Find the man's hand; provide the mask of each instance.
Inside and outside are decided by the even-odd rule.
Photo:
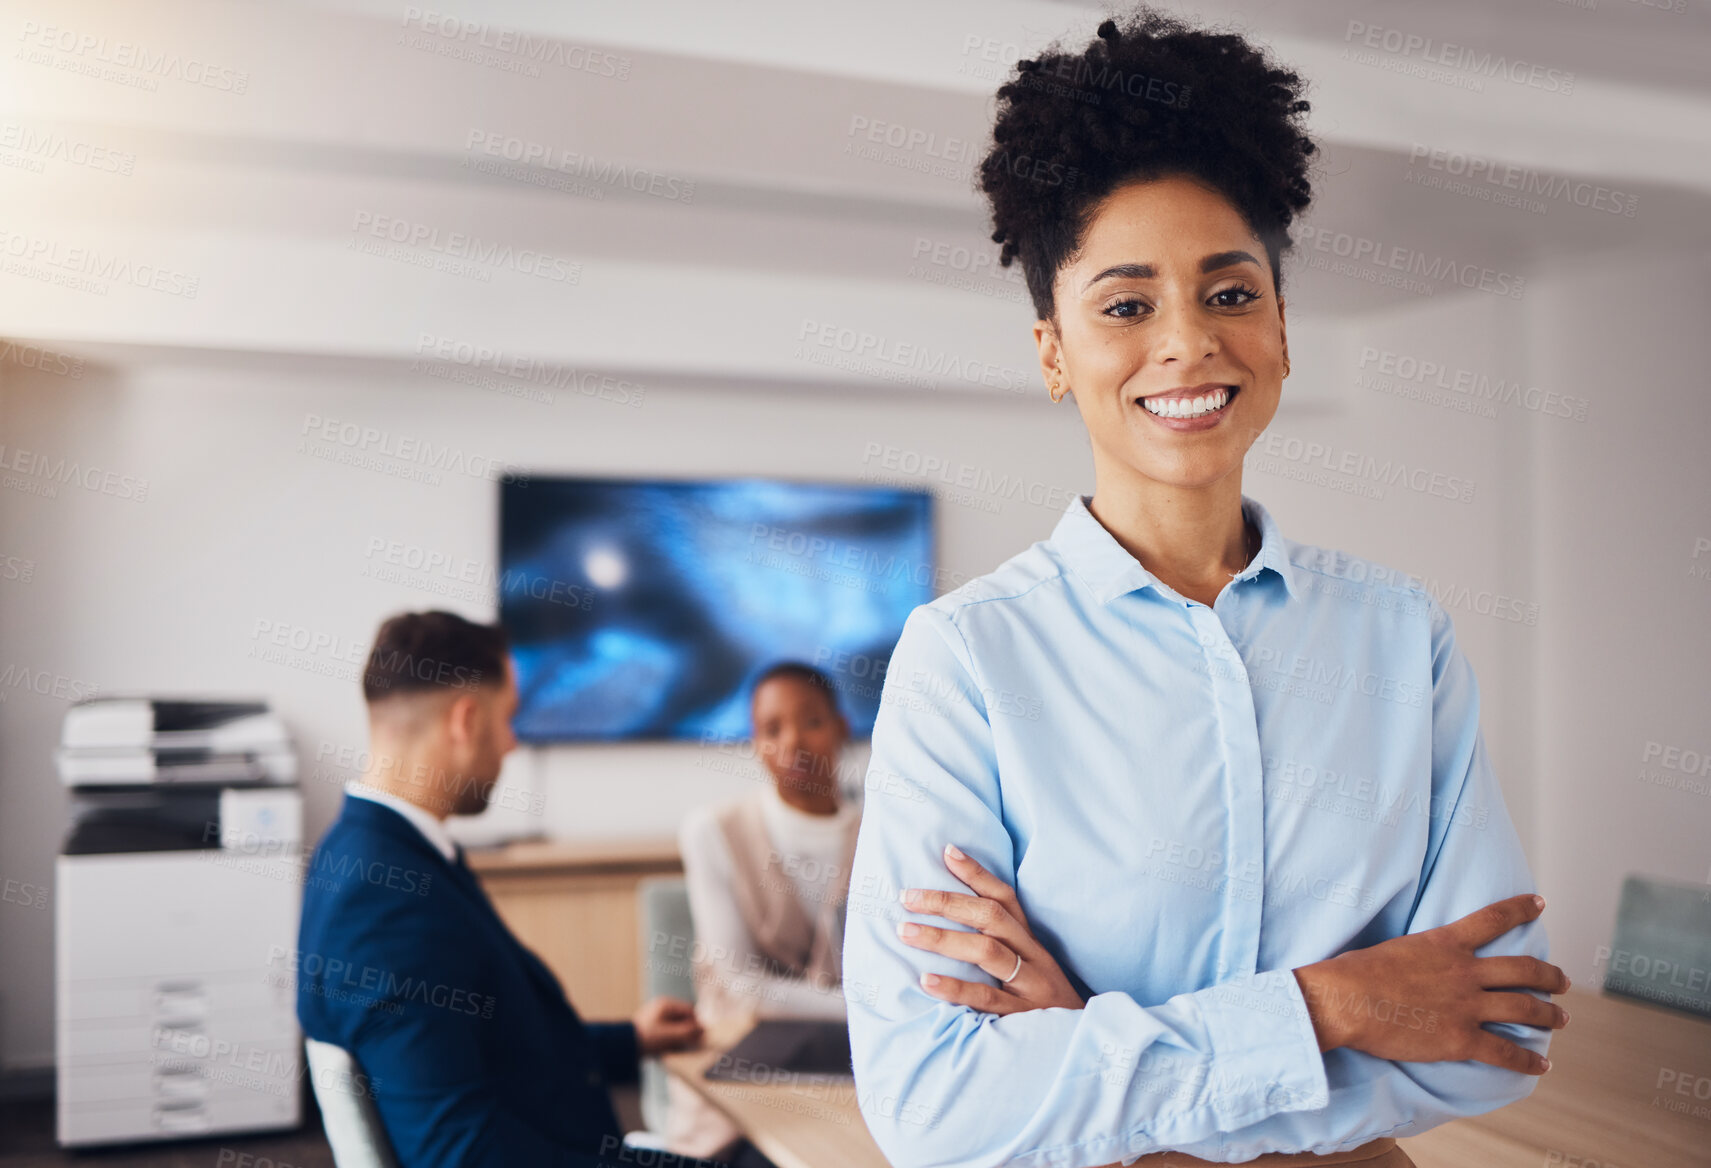
[[[693,1004],[679,999],[661,996],[649,1000],[640,1007],[632,1019],[637,1035],[639,1053],[644,1057],[694,1046],[702,1039],[702,1026],[696,1018]]]
[[[1522,992],[1492,992],[1507,987],[1559,994],[1569,989],[1569,978],[1555,965],[1527,956],[1474,957],[1474,950],[1540,915],[1544,899],[1526,894],[1496,902],[1445,926],[1392,939],[1294,970],[1323,1052],[1345,1046],[1393,1061],[1476,1061],[1537,1076],[1549,1070],[1549,1060],[1482,1027],[1483,1022],[1503,1022],[1558,1030],[1570,1021],[1565,1009]]]
[[[901,923],[898,933],[906,944],[973,964],[1002,982],[999,986],[930,974],[923,976],[922,987],[933,997],[986,1012],[1005,1014],[1050,1007],[1081,1009],[1085,1005],[1053,957],[1033,936],[1013,888],[952,845],[944,849],[946,867],[976,895],[929,889],[905,889],[902,902],[910,911],[948,918],[977,928],[973,933],[910,922]]]

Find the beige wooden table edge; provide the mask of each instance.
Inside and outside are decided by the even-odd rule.
[[[1581,1023],[1581,1033],[1565,1032],[1553,1040],[1552,1058],[1559,1064],[1529,1097],[1486,1113],[1454,1120],[1397,1142],[1419,1168],[1535,1168],[1552,1162],[1553,1151],[1565,1163],[1595,1155],[1606,1164],[1631,1163],[1651,1168],[1711,1165],[1711,1138],[1705,1140],[1703,1158],[1693,1139],[1702,1130],[1711,1137],[1711,1122],[1665,1115],[1638,1117],[1635,1102],[1612,1095],[1609,1076],[1622,1059],[1661,1060],[1711,1079],[1711,1023],[1648,1003],[1584,990],[1572,990],[1561,999]],[[753,1025],[743,1020],[723,1026],[709,1025],[703,1048],[665,1056],[666,1068],[746,1130],[743,1116],[733,1113],[718,1096],[719,1085],[702,1079],[700,1074]],[[763,1132],[751,1141],[782,1168],[827,1168],[807,1161]],[[1629,1156],[1614,1156],[1589,1137],[1617,1119],[1621,1125],[1609,1130],[1634,1143]],[[750,1086],[740,1090],[789,1092],[789,1088]]]
[[[795,1093],[791,1087],[750,1085],[706,1080],[703,1072],[747,1034],[754,1024],[754,1019],[742,1018],[707,1024],[701,1047],[660,1056],[668,1072],[729,1118],[759,1151],[780,1168],[832,1168],[804,1158],[793,1144],[769,1129],[752,1130],[746,1115],[728,1106],[738,1093],[762,1106],[770,1106],[765,1101],[767,1095],[785,1096]],[[836,1168],[890,1167],[875,1145],[869,1154],[859,1159],[841,1159]],[[873,1139],[858,1110],[852,1106],[848,1110],[851,1124],[870,1145]]]
[[[649,874],[681,873],[682,865],[677,839],[673,836],[637,835],[609,837],[563,837],[543,836],[490,847],[471,848],[466,851],[468,866],[479,876],[512,876],[532,873],[551,874],[569,873],[634,872]]]

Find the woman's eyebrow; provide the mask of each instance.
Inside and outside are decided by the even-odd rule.
[[[1131,279],[1153,279],[1158,273],[1152,263],[1125,263],[1106,268],[1084,284],[1083,292],[1104,279],[1115,277]],[[1234,249],[1223,252],[1214,253],[1203,258],[1198,268],[1202,274],[1243,262],[1261,266],[1256,257],[1244,250]]]

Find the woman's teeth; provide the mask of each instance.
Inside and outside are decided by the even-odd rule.
[[[1229,390],[1221,388],[1195,398],[1143,398],[1140,403],[1150,412],[1160,417],[1190,419],[1205,416],[1222,408],[1230,398]]]

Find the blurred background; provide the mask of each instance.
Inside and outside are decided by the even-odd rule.
[[[574,489],[547,516],[512,516],[502,499],[581,482],[752,484],[727,533],[675,567],[683,590],[765,557],[824,596],[878,596],[837,626],[767,646],[765,610],[721,634],[733,662],[700,682],[717,694],[763,650],[811,656],[851,693],[876,692],[899,615],[1048,535],[1071,495],[1093,489],[1084,427],[1041,385],[1020,269],[1000,270],[972,173],[989,134],[993,92],[1019,56],[1089,38],[1105,7],[1065,0],[823,4],[498,0],[440,8],[379,2],[6,2],[0,8],[0,838],[0,1071],[15,1097],[49,1084],[55,1056],[55,866],[72,801],[54,766],[68,708],[94,694],[234,695],[266,701],[296,750],[304,842],[324,832],[365,749],[357,670],[378,620],[403,608],[445,607],[486,620],[514,601],[561,637],[599,637],[556,620],[626,579],[623,533],[602,553]],[[1626,879],[1711,892],[1711,12],[1702,0],[1246,2],[1162,7],[1257,38],[1308,79],[1322,168],[1285,271],[1293,367],[1275,423],[1250,454],[1243,484],[1296,540],[1348,549],[1415,576],[1445,605],[1479,677],[1486,742],[1542,891],[1554,959],[1583,987],[1605,978]],[[661,629],[634,684],[658,709],[582,727],[543,720],[506,765],[507,801],[465,829],[468,842],[669,838],[686,809],[742,793],[756,764],[721,735],[717,706],[664,693],[707,632]]]

